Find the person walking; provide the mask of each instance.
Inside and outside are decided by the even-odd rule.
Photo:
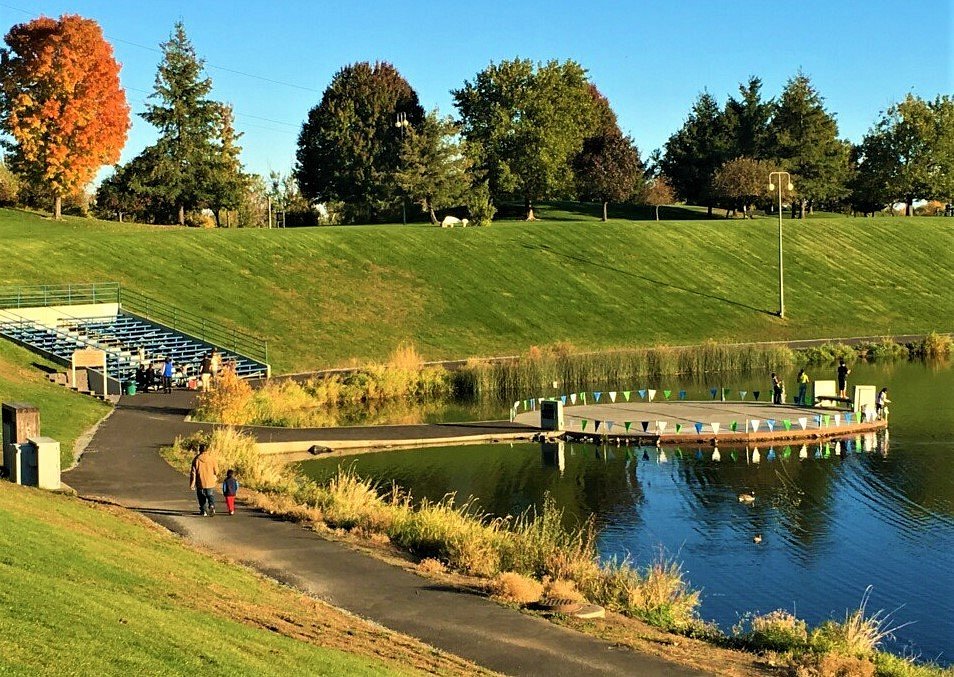
[[[163,388],[164,394],[172,394],[172,384],[174,373],[174,366],[172,356],[167,356],[164,361],[162,373]]]
[[[798,389],[798,394],[796,400],[796,404],[803,406],[807,406],[807,388],[810,380],[804,369],[800,369],[797,377]]]
[[[201,391],[206,392],[210,389],[212,374],[212,352],[209,352],[202,360],[200,366]]]
[[[227,509],[229,515],[234,515],[235,509],[235,501],[240,485],[235,477],[235,472],[232,468],[227,471],[226,478],[222,486],[222,490],[225,500]]]
[[[782,398],[783,386],[781,381],[775,372],[771,373],[773,397],[773,404],[777,405],[782,404]]]
[[[214,501],[214,490],[217,485],[217,478],[218,470],[215,458],[208,450],[208,445],[203,443],[198,446],[198,452],[192,462],[190,473],[190,488],[195,490],[199,506],[199,511],[202,516],[214,516],[215,512]]]
[[[837,375],[838,395],[843,398],[847,396],[847,376],[852,372],[846,365],[844,358],[840,358],[837,370]]]

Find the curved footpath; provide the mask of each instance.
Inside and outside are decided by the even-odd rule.
[[[177,392],[170,395],[153,394],[123,397],[95,434],[77,466],[66,474],[65,481],[85,498],[106,498],[143,514],[194,543],[231,558],[361,616],[502,673],[524,675],[630,674],[635,675],[695,675],[700,673],[665,660],[631,651],[500,605],[482,597],[443,586],[332,541],[298,525],[240,506],[233,517],[200,518],[187,479],[168,465],[159,455],[159,449],[170,444],[177,435],[190,434],[200,425],[183,421],[195,401],[193,393]],[[401,432],[416,439],[447,436],[447,426],[388,426],[388,436]],[[328,439],[367,436],[372,429],[349,428],[327,431]],[[513,426],[504,422],[497,428],[482,426],[483,432],[513,432]]]

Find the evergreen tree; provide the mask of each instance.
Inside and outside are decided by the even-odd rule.
[[[705,92],[698,97],[688,118],[681,129],[671,136],[664,145],[664,152],[659,163],[660,168],[670,181],[677,195],[688,204],[706,204],[710,217],[714,203],[710,185],[716,171],[727,160],[730,153],[730,144],[726,120],[719,108],[717,101],[709,93]]]
[[[221,225],[220,219],[222,210],[234,210],[238,208],[246,191],[248,178],[244,173],[240,158],[241,148],[236,141],[243,135],[234,129],[232,106],[220,103],[216,108],[216,153],[212,167],[213,171],[210,186],[210,206],[214,212],[217,226]]]
[[[374,221],[393,216],[400,203],[395,176],[400,167],[403,128],[394,126],[401,113],[411,129],[420,130],[424,116],[416,92],[391,64],[382,62],[372,64],[364,62],[343,67],[334,77],[318,105],[311,109],[299,135],[295,172],[302,194],[309,199],[322,202],[339,201],[344,203],[350,221]]]
[[[800,213],[804,219],[808,207],[821,202],[833,201],[847,195],[848,165],[850,146],[838,138],[838,128],[834,117],[825,110],[823,100],[806,75],[800,73],[787,82],[771,124],[771,145],[773,154],[782,166],[793,174],[796,193],[801,206]]]
[[[162,45],[163,59],[159,66],[153,92],[149,98],[158,102],[148,104],[141,117],[159,129],[160,137],[155,145],[157,164],[155,169],[162,179],[149,182],[153,191],[160,191],[162,198],[177,205],[179,225],[185,225],[185,211],[211,205],[215,191],[216,160],[221,156],[215,144],[220,111],[219,105],[207,98],[212,86],[211,79],[202,76],[203,63],[197,56],[181,21],[176,23],[170,39]]]
[[[401,159],[401,170],[395,175],[398,185],[429,217],[432,224],[438,224],[435,210],[461,205],[466,201],[466,194],[472,182],[470,171],[471,162],[465,155],[461,146],[455,139],[457,128],[451,118],[441,118],[435,110],[427,114],[420,130],[410,129],[404,141]]]
[[[761,97],[762,81],[757,77],[751,76],[746,84],[739,86],[739,99],[730,96],[726,102],[724,115],[729,147],[728,156],[732,158],[744,157],[759,160],[767,159],[770,154],[770,141],[769,124],[775,108],[774,100],[763,101]]]

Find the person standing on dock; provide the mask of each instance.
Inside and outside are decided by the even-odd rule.
[[[840,358],[837,370],[837,375],[838,395],[843,398],[847,396],[847,376],[852,372],[846,365],[844,358]]]
[[[771,375],[773,396],[773,404],[782,404],[782,400],[783,386],[781,381],[776,373],[772,371]]]
[[[807,406],[807,388],[810,380],[803,367],[799,372],[797,377],[798,389],[798,394],[795,403],[802,406]]]
[[[887,420],[888,414],[888,410],[887,406],[890,402],[887,395],[888,387],[883,387],[876,396],[875,405],[876,413],[879,420]]]

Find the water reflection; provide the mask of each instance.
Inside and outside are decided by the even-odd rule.
[[[568,526],[592,516],[599,530],[598,546],[603,557],[631,555],[639,563],[647,563],[662,547],[682,561],[692,584],[703,591],[702,615],[728,629],[743,612],[786,608],[814,624],[857,606],[867,584],[875,585],[869,609],[897,609],[897,622],[916,621],[898,633],[899,641],[889,648],[900,651],[909,644],[924,657],[950,663],[954,649],[954,431],[954,370],[936,372],[922,365],[893,366],[889,373],[863,365],[853,368],[859,382],[890,384],[893,402],[890,435],[872,433],[819,443],[750,447],[633,447],[595,444],[497,445],[418,450],[362,455],[354,459],[358,473],[407,488],[416,497],[439,498],[454,491],[461,499],[477,495],[481,508],[498,515],[511,515],[540,504],[547,491],[564,510]],[[302,464],[308,474],[325,477],[352,460],[323,459]],[[742,494],[754,494],[752,503],[739,502]]]

